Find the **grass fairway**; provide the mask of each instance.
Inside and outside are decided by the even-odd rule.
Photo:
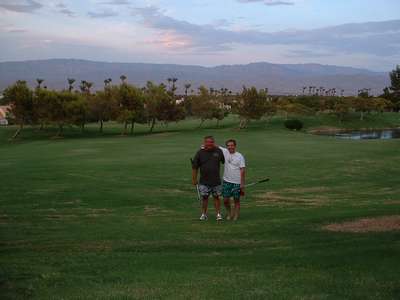
[[[274,121],[270,124],[259,123],[246,130],[236,131],[228,119],[221,128],[196,130],[191,122],[172,126],[168,132],[131,137],[109,136],[87,136],[55,140],[38,138],[30,131],[22,133],[23,140],[12,143],[6,141],[13,128],[0,128],[0,166],[1,174],[0,197],[0,291],[2,299],[26,298],[43,299],[386,299],[400,299],[400,232],[350,233],[324,231],[322,225],[367,217],[400,215],[400,140],[351,141],[293,132],[282,129],[281,121]],[[228,222],[216,223],[212,209],[208,223],[200,223],[198,203],[194,189],[190,184],[190,159],[206,134],[213,134],[220,143],[231,137],[237,138],[240,151],[246,156],[249,181],[267,176],[272,177],[270,183],[250,189],[242,207],[242,218],[236,223]]]

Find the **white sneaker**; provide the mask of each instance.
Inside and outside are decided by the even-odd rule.
[[[206,214],[202,214],[200,218],[201,221],[204,221],[208,219],[207,215]]]
[[[221,215],[222,214],[217,214],[216,219],[218,221],[224,220],[223,219]]]

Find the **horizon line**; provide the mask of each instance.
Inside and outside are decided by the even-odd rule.
[[[79,61],[83,61],[96,63],[119,64],[133,64],[164,65],[175,66],[198,67],[207,68],[209,69],[218,67],[229,66],[245,66],[253,64],[265,64],[286,66],[301,65],[314,65],[330,67],[351,68],[351,69],[362,70],[377,73],[388,73],[392,70],[381,71],[358,67],[343,65],[326,64],[316,63],[310,62],[312,63],[273,63],[266,61],[257,61],[245,63],[230,64],[208,65],[185,64],[173,63],[151,62],[138,62],[116,61],[98,60],[94,60],[82,58],[45,58],[43,59],[35,59],[13,60],[0,60],[0,64],[3,63],[16,63],[50,61],[62,60]],[[394,64],[394,68],[397,66]]]

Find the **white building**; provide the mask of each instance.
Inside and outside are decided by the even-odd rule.
[[[176,99],[176,103],[177,105],[181,104],[185,102],[185,98],[183,97],[179,99]]]
[[[0,106],[0,125],[8,125],[7,114],[10,110],[10,106]]]

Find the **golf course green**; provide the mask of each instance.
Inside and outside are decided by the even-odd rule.
[[[237,130],[237,119],[231,117],[221,122],[219,127],[210,122],[199,128],[197,119],[157,127],[154,134],[147,134],[148,127],[138,127],[135,136],[120,136],[121,124],[105,124],[105,134],[100,135],[96,124],[90,125],[83,134],[77,128],[66,129],[64,138],[51,139],[52,131],[26,128],[16,141],[9,141],[15,127],[0,127],[0,299],[362,299],[400,299],[400,231],[392,230],[328,230],[325,225],[371,218],[400,215],[400,139],[355,141],[307,134],[308,129],[324,125],[354,128],[400,126],[400,115],[387,113],[339,124],[333,116],[322,119],[304,117],[306,129],[298,133],[285,129],[281,118],[251,123],[246,130]],[[238,139],[238,149],[246,158],[248,183],[270,176],[271,181],[248,189],[242,203],[241,218],[236,222],[224,221],[216,223],[211,201],[208,222],[199,222],[199,206],[195,189],[191,184],[190,159],[201,145],[203,136],[213,134],[220,145],[228,138]]]

